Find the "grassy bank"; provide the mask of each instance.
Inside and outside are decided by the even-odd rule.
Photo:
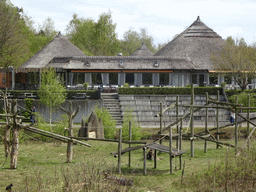
[[[128,154],[122,155],[122,175],[117,175],[117,159],[110,155],[110,153],[117,150],[117,143],[110,143],[94,141],[85,141],[93,147],[90,148],[82,146],[74,146],[74,157],[73,162],[69,164],[65,163],[66,159],[66,144],[58,143],[30,142],[32,141],[22,143],[19,148],[18,167],[16,170],[10,170],[9,167],[10,158],[5,162],[3,143],[0,146],[0,163],[2,167],[0,170],[1,177],[0,186],[2,192],[8,184],[13,183],[13,191],[108,191],[180,191],[198,191],[198,184],[202,179],[207,177],[203,174],[216,171],[215,167],[220,170],[217,165],[227,161],[227,154],[229,154],[230,162],[234,160],[234,149],[230,149],[224,146],[216,151],[216,144],[212,143],[208,143],[208,153],[204,153],[204,141],[198,140],[195,143],[195,158],[190,158],[190,141],[183,141],[183,150],[188,152],[182,156],[182,161],[185,165],[183,181],[181,185],[182,170],[179,170],[179,158],[175,158],[174,163],[174,167],[175,171],[173,175],[170,175],[169,162],[169,155],[165,153],[157,154],[157,169],[154,169],[154,161],[147,160],[147,175],[143,176],[143,157],[142,150],[132,151],[132,166],[128,168]],[[110,179],[104,180],[104,172],[116,177],[121,178],[132,179],[134,182],[133,186],[122,186]],[[255,167],[251,167],[252,171],[251,174],[255,174]],[[201,182],[200,187],[200,191],[204,191],[203,185]],[[129,147],[125,143],[122,148]],[[226,142],[234,143],[233,139]],[[205,185],[209,186],[210,184],[208,180]],[[256,147],[254,139],[252,146]],[[163,143],[168,146],[168,140]],[[240,140],[240,145],[244,142]]]

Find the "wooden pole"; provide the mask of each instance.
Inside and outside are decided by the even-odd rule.
[[[235,153],[237,153],[238,141],[238,129],[237,122],[238,114],[238,110],[239,109],[235,108]],[[237,105],[238,103],[238,96],[237,95],[235,100]]]
[[[179,145],[179,150],[183,149],[182,148],[182,128],[183,130],[182,125],[183,121],[181,119],[180,126],[180,130],[179,135],[180,133],[179,140],[180,144]],[[179,156],[180,165],[180,169],[182,169],[182,155]]]
[[[147,161],[146,156],[146,149],[148,148],[144,147],[143,148],[143,156],[144,160],[143,167],[143,175],[146,175],[146,159]]]
[[[154,150],[155,153],[153,154],[155,155],[154,158],[154,167],[156,170],[157,166],[157,150]]]
[[[17,100],[13,100],[12,105],[13,122],[12,133],[12,142],[11,157],[10,168],[12,169],[16,169],[17,165],[18,152],[19,142],[19,130],[17,124],[17,120],[15,116],[16,114],[17,116]]]
[[[74,137],[73,132],[73,122],[75,117],[78,113],[80,110],[80,105],[75,112],[74,110],[73,112],[73,106],[71,100],[69,103],[69,111],[65,109],[62,107],[60,107],[60,109],[67,113],[69,119],[68,121],[69,125],[68,132],[68,137],[72,138],[71,139],[71,140],[68,140],[67,151],[67,163],[68,163],[72,162],[73,154],[73,139],[72,139]]]
[[[160,134],[162,134],[162,102],[160,102],[160,115],[159,113],[160,117]],[[160,144],[162,144],[162,140],[160,140]]]
[[[216,111],[216,120],[217,132],[219,132],[219,108],[217,108]],[[217,102],[219,102],[219,90],[217,90]],[[219,148],[219,144],[217,142],[216,146],[217,150]],[[219,134],[217,134],[217,141],[219,141]],[[218,104],[217,105],[218,107]]]
[[[129,141],[133,140],[132,139],[132,132],[131,121],[129,121]],[[128,166],[131,167],[131,151],[129,151],[129,159]],[[129,149],[131,147],[131,143],[129,143]]]
[[[208,134],[208,108],[206,108],[205,124],[205,134]],[[205,140],[204,151],[206,154],[207,152],[207,140]],[[208,92],[206,92],[206,104],[208,104],[209,100],[208,96]]]
[[[179,108],[179,104],[178,106],[179,99],[179,96],[176,96],[176,122],[179,118],[178,119],[179,114],[179,110],[178,112]],[[176,149],[179,149],[179,141],[177,138],[176,143]],[[177,134],[179,134],[179,125],[177,124],[176,128],[177,126]]]
[[[170,126],[169,131],[169,148],[170,162],[170,174],[173,174],[173,169],[172,154],[172,129]]]
[[[121,174],[121,157],[122,143],[122,129],[119,129],[119,135],[118,150],[118,173]]]
[[[247,122],[247,138],[249,136],[250,132],[250,124],[248,120]],[[248,106],[246,107],[250,108],[250,94],[248,94],[247,97]],[[247,119],[250,120],[250,111],[248,108],[247,113]],[[247,145],[248,150],[250,147],[250,139],[249,139]]]
[[[191,125],[190,123],[191,129],[191,157],[194,157],[194,120],[193,122],[194,118],[194,86],[195,85],[191,84],[191,107],[190,109],[191,113],[190,111],[191,115]]]

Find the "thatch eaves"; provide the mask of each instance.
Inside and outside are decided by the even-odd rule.
[[[131,56],[153,56],[153,53],[149,50],[148,49],[144,43],[142,43],[142,46],[136,50],[136,51],[131,54]]]
[[[147,57],[127,56],[87,56],[83,57],[61,58],[54,58],[46,67],[60,68],[70,70],[194,70],[196,69],[192,62],[186,59],[165,57],[159,56],[160,57],[154,56]]]
[[[44,47],[33,56],[18,68],[43,68],[55,57],[63,57],[82,56],[86,56],[83,52],[69,41],[67,37],[63,36],[59,31],[59,34],[51,41]]]
[[[189,27],[170,42],[156,53],[155,56],[166,56],[178,58],[185,58],[191,61],[197,69],[203,69],[211,70],[214,68],[211,60],[210,59],[212,54],[219,51],[226,42],[215,32],[207,26],[201,21],[198,16],[197,20],[192,23]]]

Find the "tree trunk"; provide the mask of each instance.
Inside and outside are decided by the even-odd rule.
[[[10,141],[10,128],[7,124],[7,126],[4,132],[4,139],[5,153],[5,157],[8,157],[10,152],[10,146],[11,148]]]
[[[15,126],[12,130],[12,136],[13,138],[12,143],[11,158],[10,168],[12,169],[16,169],[17,165],[18,152],[19,138],[19,131]]]

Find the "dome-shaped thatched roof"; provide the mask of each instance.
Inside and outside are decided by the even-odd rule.
[[[142,43],[142,46],[136,50],[136,51],[131,54],[131,56],[153,56],[153,53],[149,50],[148,49],[144,43]]]
[[[18,68],[42,68],[46,66],[54,57],[63,57],[82,56],[86,56],[83,52],[69,41],[67,37],[63,36],[59,31],[59,34],[51,41],[44,47],[28,60]]]
[[[155,56],[168,56],[178,58],[185,58],[192,62],[197,69],[205,69],[212,70],[213,66],[210,59],[211,57],[211,53],[218,52],[225,43],[225,41],[215,32],[203,23],[198,16],[197,20],[192,23],[189,27],[170,42],[155,54]]]

